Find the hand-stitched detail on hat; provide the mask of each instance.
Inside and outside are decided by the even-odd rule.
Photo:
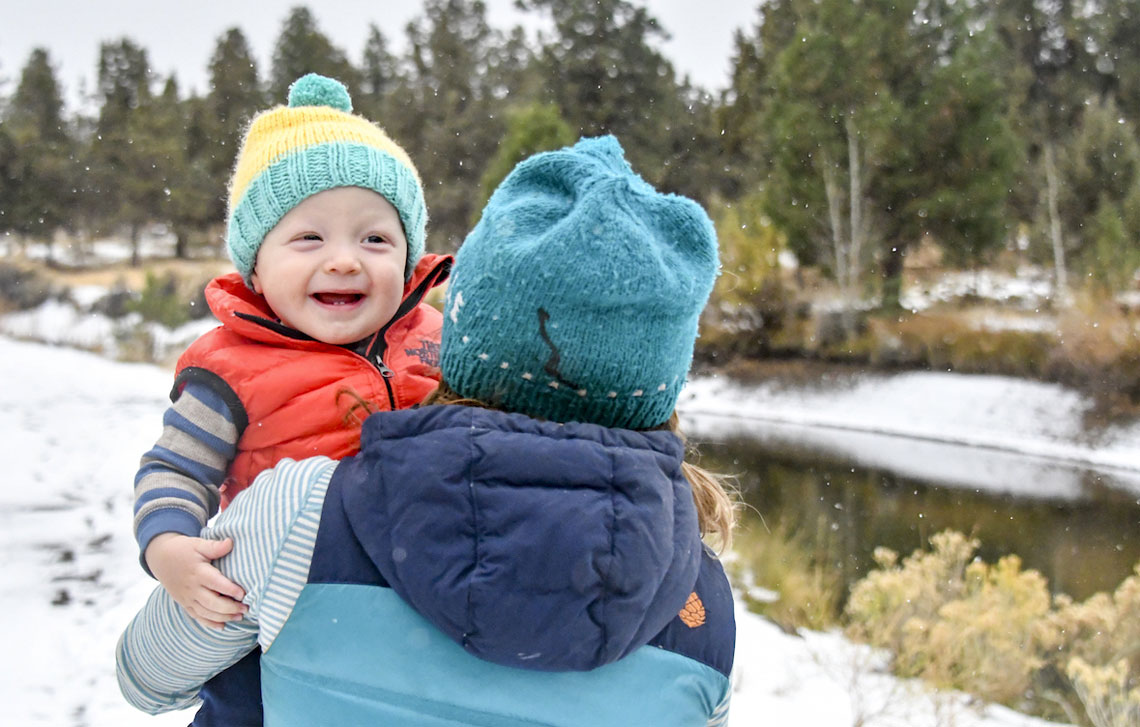
[[[458,314],[464,302],[462,291],[457,291],[454,297],[452,305],[448,315],[453,323],[458,323]],[[463,340],[466,344],[468,337],[464,336]]]
[[[551,351],[551,355],[544,367],[544,371],[557,380],[550,383],[551,388],[557,389],[560,383],[572,389],[582,388],[563,377],[558,367],[560,363],[560,353],[550,337],[546,329],[546,323],[550,316],[544,308],[538,308],[537,313],[539,324],[539,331],[540,335]]]

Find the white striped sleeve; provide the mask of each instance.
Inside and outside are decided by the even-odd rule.
[[[729,709],[732,689],[728,686],[721,700],[714,709],[713,713],[707,723],[706,727],[726,727],[728,723]]]
[[[329,482],[338,462],[325,457],[315,457],[299,461],[284,459],[272,470],[262,473],[247,491],[250,495],[243,503],[241,494],[224,514],[232,514],[228,519],[219,518],[215,527],[206,529],[214,540],[232,536],[236,545],[231,554],[217,563],[225,575],[243,586],[248,582],[247,599],[251,615],[259,624],[259,642],[263,650],[268,648],[290,614],[307,580],[322,509]],[[251,544],[248,548],[238,547],[242,542]],[[251,590],[257,595],[253,600],[248,595]]]
[[[116,653],[119,687],[130,704],[152,714],[191,706],[202,684],[247,654],[259,642],[259,629],[265,629],[270,639],[261,638],[263,648],[267,648],[292,609],[306,578],[326,489],[337,462],[322,456],[301,461],[283,460],[274,468],[265,472],[219,516],[215,525],[202,531],[202,536],[213,539],[234,538],[234,549],[216,564],[220,570],[246,590],[247,617],[220,630],[202,628],[159,587],[121,637]]]

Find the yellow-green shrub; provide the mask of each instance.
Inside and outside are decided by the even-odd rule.
[[[722,270],[702,319],[702,335],[698,342],[698,353],[701,358],[764,355],[772,346],[772,339],[784,328],[790,317],[791,297],[782,279],[779,256],[785,245],[784,238],[762,214],[757,199],[745,199],[720,209],[716,222]]]
[[[1007,556],[993,566],[976,560],[967,566],[964,592],[961,597],[944,604],[932,623],[922,624],[915,620],[907,624],[903,654],[912,660],[907,670],[939,686],[961,689],[993,701],[1020,706],[1026,700],[1034,672],[1044,664],[1035,647],[1036,624],[1049,612],[1050,600],[1045,579],[1034,571],[1022,571],[1018,556]]]
[[[879,567],[853,586],[845,611],[849,636],[891,650],[895,672],[903,676],[921,677],[938,686],[959,689],[1039,715],[1106,727],[1140,724],[1140,565],[1112,594],[1100,593],[1078,603],[1063,595],[1051,600],[1044,578],[1034,570],[1022,570],[1020,558],[1010,555],[991,565],[973,558],[979,542],[948,530],[931,538],[931,551],[917,551],[899,564],[896,553],[880,548],[875,555]]]
[[[939,610],[944,604],[960,597],[964,589],[965,568],[980,543],[953,531],[946,531],[931,537],[932,552],[916,551],[899,565],[898,554],[887,548],[877,548],[873,555],[879,569],[871,572],[853,587],[845,609],[850,634],[857,639],[889,650],[897,656],[903,654],[908,641],[906,634],[910,622],[930,623],[936,619]]]
[[[1043,664],[1036,650],[1037,623],[1049,613],[1050,599],[1044,579],[1034,571],[1023,571],[1016,555],[1004,558],[994,566],[972,559],[979,542],[948,530],[931,538],[932,551],[917,551],[897,566],[897,555],[882,548],[875,556],[880,568],[855,585],[845,611],[850,621],[849,631],[854,637],[891,650],[895,658],[895,669],[900,675],[921,677],[939,686],[964,690],[989,700],[1020,706],[1028,693],[1034,672]]]
[[[1086,712],[1094,727],[1134,727],[1140,723],[1140,687],[1131,686],[1128,663],[1123,659],[1110,666],[1093,666],[1078,657],[1069,661],[1067,674]]]

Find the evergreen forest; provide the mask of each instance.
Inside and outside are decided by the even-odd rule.
[[[283,21],[269,67],[260,67],[241,28],[230,28],[215,40],[206,95],[184,94],[177,79],[152,73],[146,48],[125,37],[101,43],[88,113],[67,113],[50,49],[35,49],[21,69],[0,69],[10,79],[0,96],[0,231],[11,240],[80,244],[99,235],[117,235],[135,245],[147,227],[160,225],[177,239],[176,257],[219,254],[225,214],[225,187],[244,125],[256,111],[284,101],[290,81],[310,71],[345,81],[359,113],[378,122],[411,153],[425,182],[431,219],[429,249],[455,251],[491,191],[518,159],[589,135],[616,134],[638,173],[663,190],[690,196],[706,206],[722,231],[722,253],[734,290],[721,296],[734,307],[764,308],[766,278],[784,251],[829,283],[850,306],[897,311],[908,257],[924,245],[936,247],[945,265],[979,269],[1009,254],[1050,271],[1059,292],[1092,288],[1111,292],[1136,288],[1140,251],[1140,4],[1133,0],[779,0],[758,1],[752,24],[735,33],[730,86],[714,95],[680,76],[658,47],[667,32],[647,8],[631,0],[519,0],[518,6],[546,23],[540,34],[489,26],[484,4],[475,0],[425,0],[423,12],[403,29],[402,53],[392,52],[397,29],[371,25],[365,48],[337,48],[307,7],[295,7]]]

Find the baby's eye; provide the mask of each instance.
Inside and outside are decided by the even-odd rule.
[[[371,235],[365,238],[365,242],[372,244],[384,244],[387,240],[383,236],[379,235]]]
[[[308,241],[321,241],[321,236],[316,233],[306,233],[302,235],[295,239],[301,240]]]

